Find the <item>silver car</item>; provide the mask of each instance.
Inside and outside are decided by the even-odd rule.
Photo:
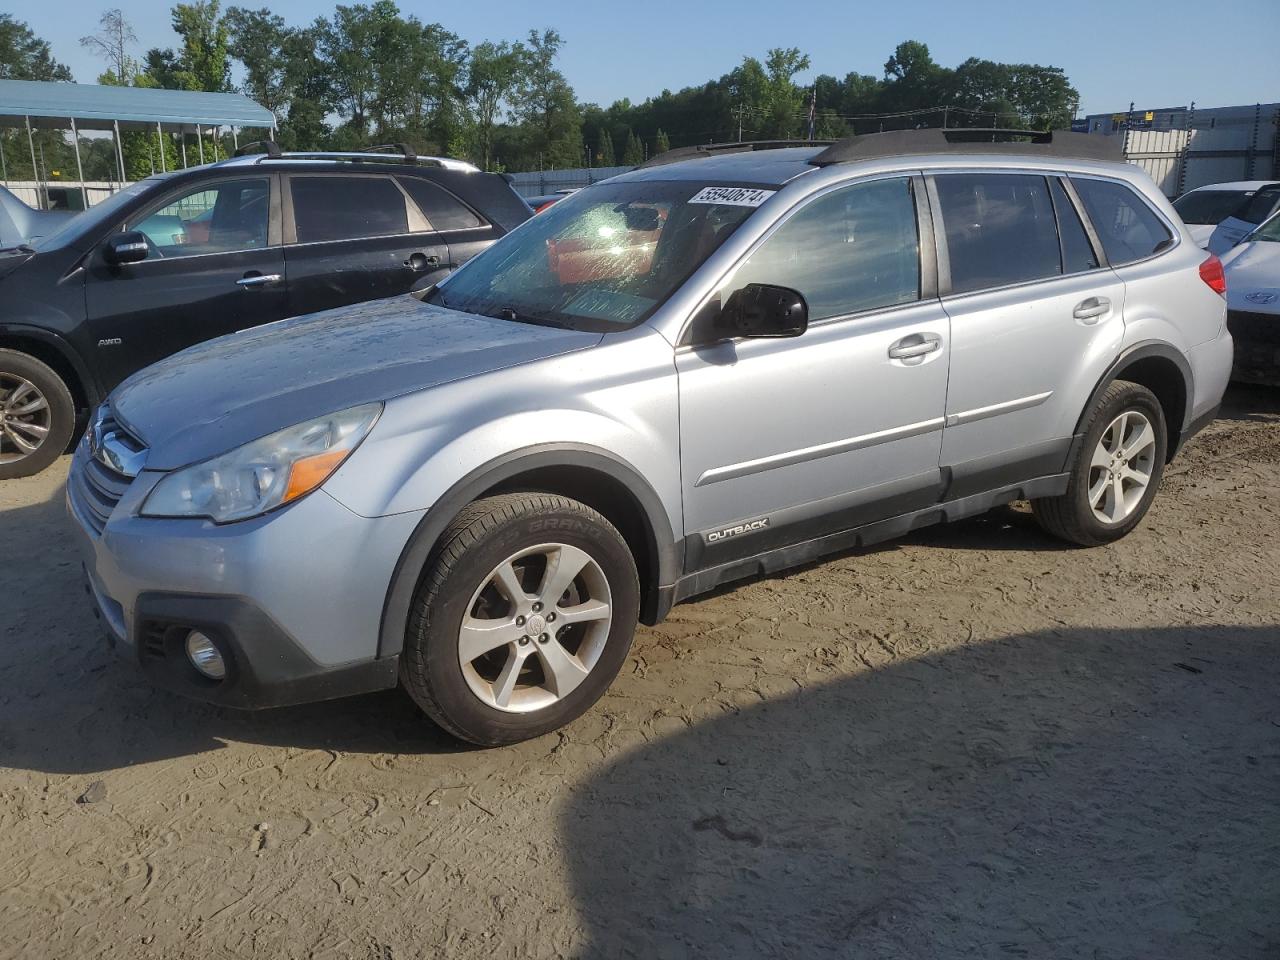
[[[1232,366],[1221,265],[1202,251],[1145,173],[1111,158],[1109,138],[1060,133],[1012,138],[923,130],[858,137],[831,145],[772,149],[746,144],[678,151],[560,201],[426,292],[288,320],[191,348],[132,377],[102,405],[74,459],[67,496],[84,543],[89,588],[112,641],[160,685],[221,704],[258,708],[402,686],[437,723],[465,740],[496,745],[546,733],[589,709],[626,660],[637,621],[658,623],[674,603],[724,584],[1028,498],[1044,529],[1074,544],[1102,545],[1129,533],[1148,510],[1167,462],[1216,412]]]

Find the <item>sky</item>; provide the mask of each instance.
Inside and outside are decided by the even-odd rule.
[[[762,56],[771,46],[798,47],[812,58],[812,69],[798,78],[803,82],[823,72],[842,77],[851,70],[878,76],[897,43],[910,39],[926,42],[936,62],[951,67],[970,57],[1061,66],[1081,94],[1081,114],[1125,110],[1131,100],[1141,109],[1196,104],[1201,107],[1280,101],[1280,0],[1020,0],[808,0],[804,4],[779,0],[631,0],[627,3],[556,0],[425,3],[400,0],[401,11],[444,26],[468,41],[519,39],[535,28],[555,27],[566,40],[560,65],[581,101],[605,105],[624,97],[635,101],[724,75],[747,55]],[[78,45],[80,36],[94,31],[103,8],[118,4],[138,35],[137,55],[154,46],[176,46],[166,3],[135,0],[66,0],[53,4],[6,0],[2,5],[51,43],[55,58],[70,66],[77,81],[92,83],[104,65]],[[332,13],[332,0],[275,0],[269,6],[292,24],[302,24]],[[241,5],[257,8],[268,0],[241,0]]]

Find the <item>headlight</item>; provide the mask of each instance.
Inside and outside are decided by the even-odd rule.
[[[383,407],[379,402],[355,407],[296,425],[251,442],[218,457],[173,472],[160,481],[145,500],[140,515],[152,517],[207,517],[219,523],[252,518],[300,498],[320,486],[358,446],[376,421]]]

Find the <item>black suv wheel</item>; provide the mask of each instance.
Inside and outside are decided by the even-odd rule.
[[[68,447],[74,427],[75,411],[73,399],[66,385],[52,369],[36,358],[14,350],[0,349],[0,480],[31,476],[45,469]]]

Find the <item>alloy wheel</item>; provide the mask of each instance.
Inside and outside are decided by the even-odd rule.
[[[1141,412],[1129,409],[1116,417],[1103,432],[1093,454],[1090,465],[1088,498],[1095,517],[1105,524],[1116,524],[1124,521],[1137,509],[1150,485],[1156,462],[1156,434],[1149,419]]]
[[[34,383],[18,375],[0,371],[0,464],[17,462],[34,453],[45,441],[51,426],[51,412],[48,400]]]
[[[598,562],[586,552],[569,544],[549,543],[524,549],[503,561],[485,577],[470,600],[459,631],[458,654],[464,677],[472,692],[488,706],[506,712],[522,713],[542,709],[565,698],[584,681],[603,654],[612,622],[612,603],[607,579]]]

